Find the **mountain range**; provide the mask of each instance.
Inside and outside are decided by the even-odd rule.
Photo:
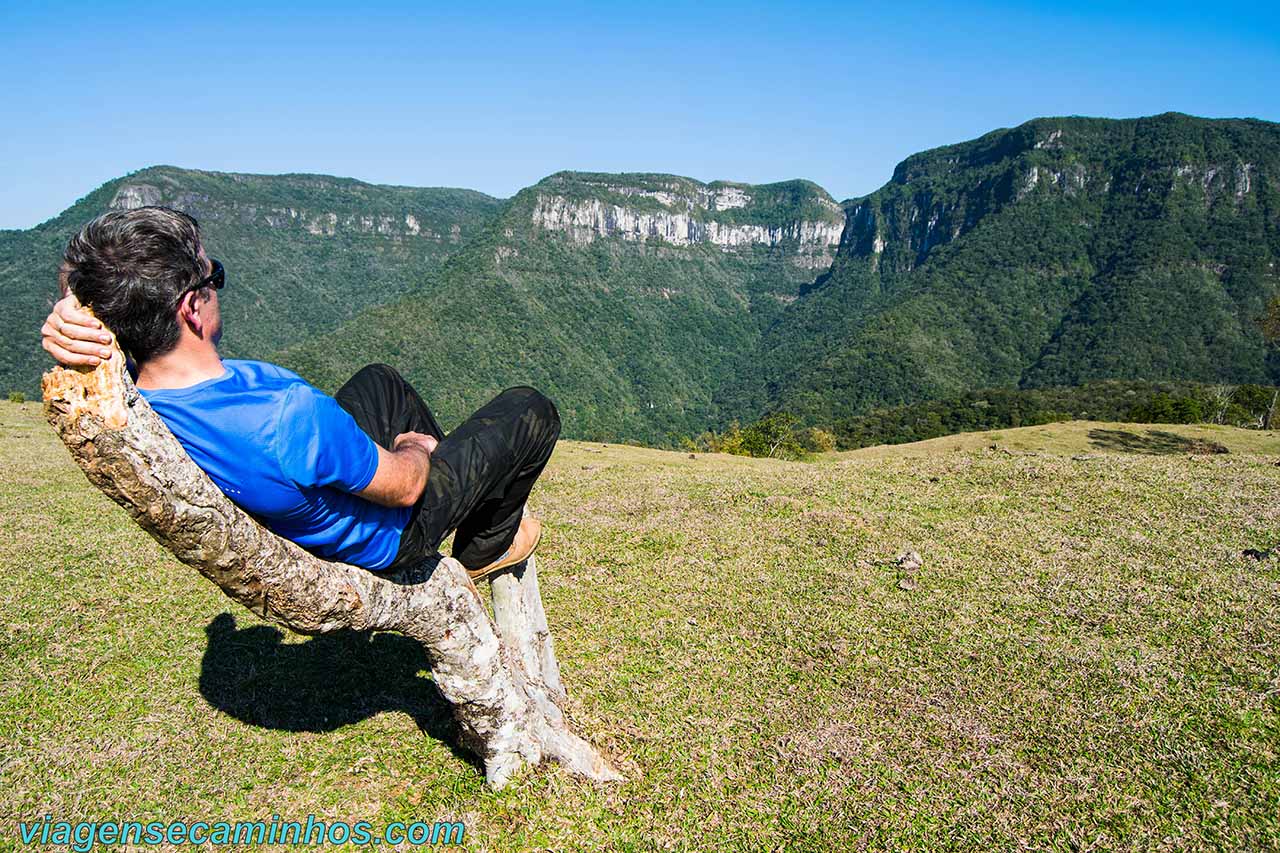
[[[38,345],[38,325],[51,303],[60,248],[74,229],[102,210],[160,203],[189,211],[201,221],[209,252],[226,263],[224,355],[276,360],[331,391],[366,361],[387,361],[405,372],[448,426],[509,384],[534,384],[557,400],[568,437],[662,443],[772,410],[787,410],[819,426],[869,410],[982,388],[1037,388],[1111,379],[1276,382],[1280,364],[1254,322],[1280,287],[1280,125],[1251,119],[1202,119],[1173,113],[1141,119],[1044,118],[908,157],[885,186],[865,197],[838,202],[808,180],[756,185],[655,174],[557,173],[503,201],[469,190],[387,187],[313,175],[255,176],[154,167],[107,183],[49,222],[27,231],[0,231],[0,389],[32,390],[49,361]]]

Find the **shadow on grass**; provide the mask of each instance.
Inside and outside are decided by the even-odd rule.
[[[456,746],[458,732],[448,704],[427,674],[430,663],[420,643],[398,634],[340,631],[285,645],[281,630],[263,624],[238,629],[231,613],[221,613],[206,626],[208,646],[202,660],[199,690],[209,703],[244,723],[285,731],[327,732],[388,710],[408,713],[423,732],[451,747],[455,754],[482,770],[479,761]]]
[[[1155,454],[1212,454],[1229,452],[1225,446],[1205,439],[1191,438],[1164,430],[1148,430],[1143,434],[1122,430],[1095,429],[1090,430],[1087,435],[1093,447],[1102,450],[1136,453]]]

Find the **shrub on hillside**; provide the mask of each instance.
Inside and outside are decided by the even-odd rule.
[[[800,443],[806,451],[813,453],[823,453],[835,450],[836,446],[836,436],[828,430],[817,427],[811,427],[802,431],[800,435]]]
[[[834,436],[821,429],[798,430],[798,418],[788,413],[774,412],[743,428],[737,421],[733,421],[723,433],[707,431],[693,439],[683,438],[679,445],[690,452],[709,452],[766,458],[777,458],[795,460],[805,459],[812,452],[807,442],[825,442],[834,448]],[[810,433],[820,435],[815,439]]]

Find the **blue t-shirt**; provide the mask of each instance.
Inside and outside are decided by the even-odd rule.
[[[193,459],[226,495],[275,533],[322,557],[372,569],[384,569],[393,561],[412,508],[386,507],[354,495],[370,483],[379,464],[376,445],[339,404],[291,371],[265,362],[227,359],[223,376],[178,389],[139,390]]]

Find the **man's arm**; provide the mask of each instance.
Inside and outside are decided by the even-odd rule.
[[[398,435],[393,443],[393,450],[389,451],[377,445],[378,465],[373,478],[365,488],[355,494],[363,498],[384,506],[395,507],[408,507],[416,503],[424,491],[430,469],[430,455],[438,442],[434,437],[419,433],[410,432]]]
[[[333,487],[386,507],[409,507],[420,498],[424,490],[430,466],[430,455],[437,443],[434,437],[408,431],[396,436],[389,450],[378,445],[337,401],[304,381],[299,380],[289,385],[281,403],[271,442],[282,473],[301,488]]]

